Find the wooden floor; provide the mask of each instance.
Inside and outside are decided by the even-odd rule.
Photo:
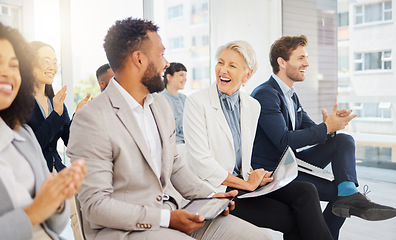
[[[363,192],[363,186],[367,184],[371,192],[367,195],[371,200],[377,203],[394,207],[396,208],[396,170],[388,170],[363,167],[358,167],[359,183],[359,191]],[[341,230],[339,240],[396,240],[396,217],[385,221],[377,221],[373,222],[360,219],[361,218],[352,217],[347,219]],[[279,240],[283,239],[282,236],[279,232],[272,232],[274,240]]]

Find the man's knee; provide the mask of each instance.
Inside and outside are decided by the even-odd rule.
[[[242,239],[252,239],[269,240],[273,238],[267,229],[258,227],[239,218],[232,215],[227,216],[219,216],[211,223],[209,228],[205,232],[205,236],[201,238],[205,240],[208,239],[228,239],[233,240],[233,239],[237,240]]]
[[[354,139],[351,135],[347,134],[340,133],[335,136],[339,144],[344,147],[353,148],[354,150],[355,146],[355,142]]]

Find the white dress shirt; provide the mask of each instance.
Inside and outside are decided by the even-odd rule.
[[[132,112],[138,123],[140,129],[150,151],[153,162],[155,167],[154,172],[159,179],[161,177],[162,155],[162,147],[160,137],[156,123],[152,112],[150,106],[151,103],[153,103],[154,99],[151,94],[148,94],[144,100],[143,107],[113,78],[109,81],[113,81],[113,82],[130,107]],[[166,209],[162,209],[161,214],[160,227],[169,227],[170,217],[170,210]]]

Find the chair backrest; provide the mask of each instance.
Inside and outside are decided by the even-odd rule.
[[[75,197],[74,197],[70,200],[71,204],[71,224],[74,234],[74,236],[75,240],[86,240],[83,229],[82,215],[80,205],[76,195]]]

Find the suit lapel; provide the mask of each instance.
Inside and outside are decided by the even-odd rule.
[[[232,134],[230,129],[226,120],[220,104],[220,101],[218,96],[216,84],[212,84],[209,89],[209,96],[211,105],[215,111],[215,117],[217,122],[226,135],[228,140],[234,150]]]
[[[125,127],[133,139],[140,150],[144,158],[154,172],[155,167],[154,166],[152,158],[151,160],[151,155],[148,147],[142,132],[136,119],[130,107],[112,81],[110,81],[108,87],[106,88],[106,92],[113,107],[114,112]]]
[[[163,187],[165,183],[164,181],[163,183],[163,179],[167,179],[166,176],[168,172],[167,170],[169,161],[163,161],[165,155],[164,151],[171,147],[167,145],[170,142],[166,140],[170,138],[170,136],[166,133],[170,132],[165,130],[169,128],[167,125],[167,122],[164,115],[162,114],[161,107],[160,107],[156,98],[154,98],[154,100],[150,107],[152,111],[157,127],[159,133],[162,146],[162,158],[161,165],[162,163],[161,172],[161,177],[160,177]]]
[[[31,137],[28,132],[27,130],[23,129],[22,125],[21,128],[18,132],[19,135],[26,139],[25,141],[19,141],[14,139],[12,143],[14,146],[23,157],[27,160],[31,167],[35,177],[35,193],[37,193],[45,179],[43,178],[43,174],[38,172],[39,171],[40,171],[36,163],[30,162],[33,160],[31,159],[36,159],[40,157],[40,155],[43,159],[44,162],[44,158],[42,155],[41,150],[36,149],[33,144],[29,143]]]
[[[250,171],[250,160],[249,158],[251,149],[249,148],[249,144],[245,144],[252,139],[250,131],[248,129],[252,127],[250,124],[252,118],[251,118],[250,114],[251,112],[247,99],[249,96],[246,95],[242,92],[240,92],[240,116],[241,138],[241,148],[242,164],[241,175]]]
[[[286,113],[283,113],[285,119],[288,124],[288,127],[290,131],[292,128],[292,126],[290,114],[288,110],[287,103],[284,95],[282,90],[281,89],[279,85],[273,77],[271,75],[270,82],[271,80],[271,85],[278,91],[281,97],[281,100],[284,106],[284,109]],[[296,114],[296,109],[295,112]]]

